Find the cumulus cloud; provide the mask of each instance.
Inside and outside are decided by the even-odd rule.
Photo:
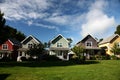
[[[106,6],[108,5],[107,1],[101,0],[96,0],[93,4],[93,1],[85,0],[77,0],[79,1],[74,0],[70,0],[58,1],[60,2],[53,0],[6,0],[0,3],[0,8],[5,14],[5,18],[8,20],[12,20],[16,21],[21,20],[25,20],[26,22],[29,26],[33,25],[42,27],[50,29],[56,29],[54,30],[59,31],[60,27],[62,26],[66,27],[71,28],[71,31],[78,30],[75,32],[79,33],[78,32],[83,36],[87,35],[85,34],[90,34],[94,35],[99,34],[104,34],[104,32],[110,28],[115,24],[115,20],[113,16],[112,17],[107,15],[104,11]],[[42,23],[35,23],[36,20],[40,21]],[[53,25],[45,24],[46,22],[51,24]],[[67,32],[67,30],[62,30],[63,32]],[[59,26],[56,26],[57,25]]]
[[[102,0],[98,0],[94,3],[93,3],[89,9],[88,13],[85,15],[85,23],[83,23],[81,29],[82,29],[81,34],[83,36],[88,35],[86,34],[98,35],[96,34],[101,34],[102,35],[103,34],[110,28],[115,24],[115,20],[114,17],[110,17],[106,14],[104,13],[104,9],[107,5],[107,2],[106,2]]]

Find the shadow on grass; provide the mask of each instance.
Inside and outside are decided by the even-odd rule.
[[[78,65],[86,65],[93,64],[97,64],[100,62],[98,61],[86,61],[82,63],[78,63],[71,61],[42,61],[40,62],[0,62],[0,67],[13,67],[17,66],[26,67],[48,67],[61,66],[65,66]]]
[[[0,80],[4,80],[9,76],[11,75],[9,74],[0,74]]]

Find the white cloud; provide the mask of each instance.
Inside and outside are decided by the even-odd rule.
[[[52,16],[48,18],[44,19],[47,21],[61,25],[64,25],[68,23],[69,18],[70,17],[66,15],[60,16],[62,15],[58,15],[56,16]],[[54,13],[54,15],[55,15],[55,14]]]
[[[6,0],[2,3],[0,3],[0,8],[5,14],[5,18],[9,20],[15,20],[13,21],[22,20],[24,19],[29,26],[32,25],[34,25],[50,29],[54,29],[58,31],[60,31],[59,28],[61,25],[65,27],[71,28],[71,31],[77,30],[76,31],[77,34],[78,32],[83,36],[84,36],[89,33],[90,34],[94,35],[99,34],[104,34],[104,32],[110,28],[115,24],[115,20],[114,17],[111,17],[106,14],[105,13],[104,11],[106,6],[108,5],[107,1],[101,0],[96,0],[93,4],[93,1],[83,0],[77,1],[79,2],[75,5],[75,9],[73,5],[73,9],[71,8],[70,7],[71,12],[75,10],[76,12],[76,5],[78,8],[78,6],[80,7],[78,13],[72,14],[65,14],[70,12],[64,12],[65,9],[69,9],[69,8],[71,5],[67,7],[68,6],[64,7],[66,6],[64,5],[69,5],[70,0],[59,1],[62,3],[57,2],[59,3],[56,4],[51,2],[53,0]],[[44,21],[47,21],[48,23],[57,24],[58,26],[52,26],[47,24],[46,25]],[[38,19],[44,22],[44,24],[40,23],[33,23],[36,21],[33,21]],[[72,0],[71,3],[72,5]],[[84,10],[81,10],[82,9]],[[88,10],[90,11],[87,11]]]
[[[38,23],[34,23],[34,25],[38,26],[49,29],[56,29],[54,30],[59,31],[59,28],[55,26],[52,26],[44,24]]]
[[[28,20],[28,24],[30,27],[33,23],[33,21],[31,19],[29,22]]]
[[[4,3],[0,3],[0,8],[5,14],[5,18],[9,20],[17,20],[24,19],[35,18],[33,19],[45,17],[46,14],[42,14],[44,10],[48,9],[51,4],[46,0],[8,0],[4,1]]]
[[[112,17],[106,16],[108,15],[104,13],[104,9],[107,4],[108,3],[102,0],[99,0],[97,1],[90,6],[92,7],[90,7],[88,12],[85,16],[85,20],[87,21],[83,24],[82,23],[82,27],[81,30],[82,28],[81,35],[84,36],[88,34],[97,35],[97,34],[101,34],[102,35],[103,34],[110,28],[115,24],[115,20],[114,17]]]

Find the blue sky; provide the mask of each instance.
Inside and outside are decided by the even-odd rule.
[[[2,12],[4,12],[5,15],[3,16],[6,18],[7,22],[6,24],[11,26],[17,29],[22,32],[27,36],[29,35],[33,35],[43,42],[47,42],[59,34],[62,34],[64,37],[73,39],[73,45],[77,42],[81,40],[82,38],[88,34],[90,34],[99,39],[107,37],[113,34],[116,29],[116,27],[119,23],[120,25],[120,11],[119,7],[120,3],[120,0],[0,0],[0,8]]]

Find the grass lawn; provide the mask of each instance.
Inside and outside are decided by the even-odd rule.
[[[34,62],[25,62],[19,63],[13,62],[3,63],[5,62],[0,62],[0,80],[120,80],[120,60],[104,60],[102,61],[88,61],[84,64],[75,64],[71,62],[38,62],[40,63]]]

